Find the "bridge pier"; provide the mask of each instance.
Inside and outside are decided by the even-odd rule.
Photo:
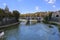
[[[27,23],[25,24],[30,24],[30,18],[28,17],[27,19]]]
[[[37,21],[38,23],[42,21],[39,21],[42,19],[39,17],[37,17]]]

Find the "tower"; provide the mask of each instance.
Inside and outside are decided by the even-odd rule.
[[[5,8],[5,13],[8,13],[9,11],[9,9],[7,5]]]

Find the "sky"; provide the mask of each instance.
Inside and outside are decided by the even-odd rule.
[[[23,14],[26,13],[38,12],[45,11],[53,11],[60,10],[60,0],[0,0],[0,8],[3,8],[3,10],[6,6],[7,5],[10,11],[17,10],[21,13]]]

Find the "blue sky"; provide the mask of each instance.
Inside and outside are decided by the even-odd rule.
[[[10,10],[10,11],[15,10],[17,10],[21,13],[27,13],[31,12],[29,13],[34,12],[47,11],[51,11],[60,10],[60,0],[0,0],[0,8],[5,8],[6,4]]]

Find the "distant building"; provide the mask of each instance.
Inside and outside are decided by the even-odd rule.
[[[60,19],[60,12],[58,11],[54,12],[53,11],[52,17],[56,17],[57,19],[59,17]]]
[[[53,12],[52,15],[52,20],[55,21],[60,22],[60,11],[55,11],[57,12]]]
[[[9,9],[7,5],[5,8],[5,13],[9,13]]]

